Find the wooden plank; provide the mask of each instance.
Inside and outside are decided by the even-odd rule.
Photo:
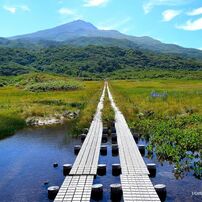
[[[55,202],[59,202],[68,201],[66,202],[75,201],[90,201],[92,185],[94,176],[87,175],[83,175],[81,176],[70,176],[66,177],[54,201]]]
[[[149,174],[149,172],[147,168],[136,144],[126,122],[124,117],[117,107],[116,106],[113,100],[113,98],[110,92],[108,86],[107,88],[110,101],[111,99],[112,106],[115,112],[115,119],[116,121],[115,126],[117,134],[117,140],[119,148],[119,153],[120,161],[122,169],[122,174],[131,174],[136,173],[145,174]]]
[[[101,111],[103,107],[104,96],[105,94],[106,86],[105,84],[103,91],[99,104],[98,104],[96,113],[92,122],[88,133],[86,138],[76,159],[70,172],[70,176],[66,177],[54,201],[57,202],[63,202],[61,201],[67,202],[72,201],[76,202],[83,201],[90,201],[92,185],[93,184],[94,174],[96,176],[99,157],[101,143],[103,126],[101,118]]]
[[[121,181],[124,201],[131,202],[135,201],[138,202],[161,202],[148,176],[149,172],[140,153],[135,141],[134,140],[130,130],[124,117],[117,107],[109,90],[108,85],[107,87],[108,95],[112,106],[115,112],[115,126],[117,134],[117,140],[119,151],[120,162],[122,170]]]
[[[101,141],[102,137],[102,131],[103,127],[101,117],[101,111],[103,107],[103,103],[105,92],[106,86],[105,86],[99,103],[97,109],[96,113],[90,127],[90,129],[84,142],[72,168],[70,172],[70,175],[79,175],[83,174],[85,175],[89,174],[96,175],[99,157]]]
[[[156,202],[160,202],[160,200],[148,176],[146,175],[121,175],[121,182],[123,191],[123,195],[124,201],[145,201]]]

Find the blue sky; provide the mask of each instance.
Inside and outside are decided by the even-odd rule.
[[[181,45],[185,47],[192,47],[202,49],[202,0],[0,0],[0,36],[5,37],[28,33],[49,28],[75,20],[80,19],[93,23],[96,26],[101,29],[115,29],[127,34],[138,36],[150,36],[166,43],[172,43]]]

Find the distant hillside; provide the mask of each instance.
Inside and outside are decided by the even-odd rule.
[[[66,44],[83,45],[81,46],[90,45],[104,45],[117,46],[117,42],[120,47],[133,48],[137,47],[142,50],[148,50],[160,53],[173,54],[178,54],[185,57],[189,57],[201,59],[202,57],[202,51],[196,49],[186,48],[172,44],[166,44],[147,36],[143,37],[138,37],[126,35],[114,30],[100,30],[90,23],[78,20],[73,22],[69,23],[50,29],[44,30],[29,34],[18,36],[11,37],[10,39],[15,40],[23,46],[24,42],[28,43],[29,42],[34,43],[35,47],[38,43],[44,47],[51,44],[50,41],[61,42]],[[1,45],[1,39],[0,42]]]
[[[26,39],[20,39],[12,40],[4,38],[0,38],[0,47],[17,48],[34,49],[46,48],[54,46],[58,46],[61,45],[61,42],[54,41],[44,40],[31,41]]]
[[[191,59],[185,59],[177,56],[162,54],[154,54],[150,52],[140,51],[132,49],[126,49],[118,47],[89,46],[81,47],[73,47],[65,45],[63,46],[59,46],[48,48],[30,50],[22,48],[0,48],[0,75],[14,75],[27,73],[31,71],[36,71],[51,72],[76,76],[89,77],[94,76],[98,77],[108,75],[112,73],[119,72],[134,71],[134,72],[142,70],[161,70],[179,70],[188,71],[193,70],[195,71],[202,70],[202,62]]]

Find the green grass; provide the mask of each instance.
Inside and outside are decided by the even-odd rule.
[[[13,77],[6,77],[7,83],[10,84],[0,88],[0,139],[14,133],[18,129],[25,127],[25,120],[29,117],[45,117],[56,116],[60,114],[64,113],[64,111],[75,111],[80,110],[80,117],[76,120],[78,128],[88,126],[93,114],[102,89],[103,83],[95,81],[77,81],[70,78],[60,76],[45,74],[30,74],[21,76]],[[72,82],[77,83],[80,87],[76,89],[70,89],[66,90],[62,89],[58,90],[53,90],[45,92],[33,92],[28,90],[27,87],[29,85],[33,85],[39,83],[48,82],[50,79],[53,83],[62,82]]]
[[[133,81],[110,81],[110,87],[117,103],[123,113],[126,117],[130,127],[134,127],[138,131],[143,134],[144,137],[149,140],[148,150],[155,150],[158,158],[161,161],[167,160],[175,164],[180,172],[188,165],[196,170],[195,175],[202,178],[202,156],[200,155],[202,146],[202,82],[195,80],[171,80],[155,80]],[[196,163],[193,165],[192,159],[195,159]]]
[[[103,125],[109,127],[111,126],[112,121],[114,121],[115,117],[115,115],[114,111],[111,106],[111,103],[109,99],[107,91],[105,93],[104,103],[104,107],[102,111],[102,117]]]
[[[75,131],[77,134],[82,131],[81,130],[81,129],[89,127],[91,123],[97,108],[98,103],[103,89],[104,83],[99,81],[85,81],[84,83],[88,84],[88,89],[87,87],[85,94],[86,92],[87,97],[83,97],[86,103],[84,108],[81,112],[79,117],[76,123],[75,124]]]

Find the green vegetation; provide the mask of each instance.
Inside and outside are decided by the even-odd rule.
[[[110,87],[115,98],[115,100],[125,116],[130,126],[139,131],[149,142],[147,149],[151,151],[155,150],[158,158],[161,161],[167,160],[176,165],[175,173],[176,177],[181,177],[187,169],[193,169],[196,177],[202,177],[202,116],[202,82],[195,80],[146,80],[142,81],[110,81]]]
[[[72,47],[63,45],[46,48],[37,49],[13,48],[0,47],[0,75],[17,75],[35,71],[46,72],[50,72],[69,75],[86,78],[104,78],[108,77],[117,79],[118,78],[166,78],[164,77],[183,78],[181,77],[200,79],[202,78],[202,62],[199,60],[180,58],[182,57],[165,54],[159,54],[146,51],[141,51],[138,49],[134,49],[115,47],[89,46],[85,47]],[[165,72],[161,70],[167,70]]]
[[[111,126],[112,121],[114,121],[115,115],[114,111],[111,106],[111,103],[109,99],[107,91],[105,92],[104,107],[102,111],[102,117],[103,125],[106,126],[110,128]]]
[[[24,119],[16,113],[12,113],[11,110],[10,110],[6,112],[6,110],[2,111],[1,109],[0,116],[0,139],[10,134],[13,134],[16,130],[21,129],[26,126],[26,123]]]
[[[76,115],[76,122],[78,127],[87,127],[96,107],[101,91],[103,84],[102,82],[92,81],[84,81],[86,82],[71,79],[63,76],[59,76],[48,74],[39,74],[35,73],[33,74],[23,75],[19,76],[5,77],[0,77],[0,81],[7,82],[3,87],[0,87],[0,138],[2,138],[13,133],[18,129],[22,128],[26,126],[25,120],[29,118],[59,118],[65,115],[70,112],[76,112],[80,115],[77,117]],[[66,85],[77,86],[72,88],[60,88],[56,89],[48,88],[50,91],[40,92],[42,91],[33,92],[29,90],[30,86],[38,85],[40,84],[49,83],[51,80],[54,85],[58,86],[62,83]]]
[[[26,89],[33,92],[38,92],[55,91],[59,91],[74,90],[78,89],[82,86],[79,83],[74,81],[74,82],[57,81],[53,81],[51,82],[47,82],[39,83],[31,85],[29,85]]]
[[[88,88],[86,88],[86,92],[84,92],[88,95],[86,98],[84,97],[86,104],[84,108],[81,112],[77,122],[75,124],[75,132],[77,133],[81,132],[81,129],[85,128],[89,128],[90,125],[93,119],[94,115],[96,111],[99,100],[102,93],[103,87],[103,82],[93,81],[89,81],[84,83],[88,83]]]
[[[114,80],[118,80],[122,79],[123,80],[128,79],[126,80],[141,79],[177,79],[182,80],[186,79],[189,80],[193,80],[202,79],[202,71],[198,70],[199,71],[178,70],[174,69],[173,70],[159,69],[155,68],[151,69],[145,69],[147,68],[142,69],[138,68],[140,69],[130,68],[132,69],[126,69],[120,70],[110,73],[106,73],[106,77]]]
[[[183,58],[174,55],[154,53],[147,51],[141,51],[137,48],[132,48],[101,46],[93,46],[75,47],[54,43],[49,46],[41,46],[30,49],[15,47],[17,48],[0,47],[0,138],[12,133],[17,129],[24,127],[29,119],[29,123],[33,123],[37,119],[44,118],[50,119],[63,117],[68,118],[70,115],[75,121],[75,132],[78,133],[84,127],[88,127],[95,112],[99,97],[100,97],[103,83],[99,81],[88,81],[88,80],[108,78],[115,80],[118,79],[131,79],[131,81],[114,81],[110,82],[112,90],[118,104],[123,112],[126,116],[131,127],[135,127],[139,131],[149,140],[148,150],[155,149],[159,159],[174,162],[178,170],[190,162],[184,159],[195,159],[194,167],[196,176],[201,176],[201,160],[196,156],[200,156],[202,145],[202,107],[201,103],[202,97],[202,83],[198,80],[202,79],[202,61],[197,59]],[[104,125],[114,119],[114,113],[111,108],[108,97],[106,95],[103,112]],[[140,81],[134,81],[134,79],[143,79]],[[67,77],[60,75],[69,75]]]

